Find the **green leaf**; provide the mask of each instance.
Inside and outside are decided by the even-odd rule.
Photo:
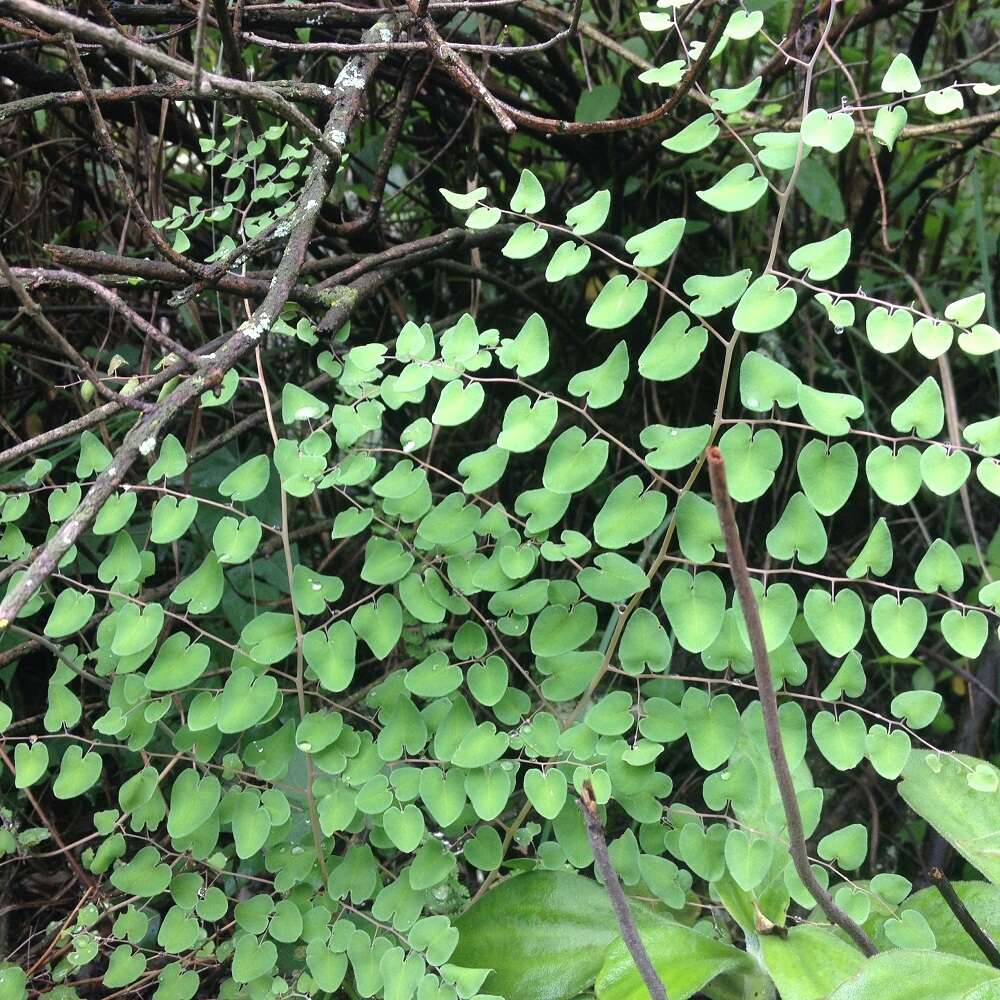
[[[634,267],[643,268],[659,265],[671,257],[679,244],[686,226],[686,221],[683,217],[667,220],[630,238],[626,243],[625,248],[627,252],[635,255],[633,261]]]
[[[747,40],[757,34],[763,26],[764,16],[762,11],[747,12],[740,10],[733,13],[730,18],[724,31],[725,36],[734,40]]]
[[[679,312],[669,318],[655,334],[638,359],[638,371],[643,378],[658,381],[674,380],[690,372],[698,362],[707,344],[708,332],[701,326],[690,327],[690,322],[685,313]]]
[[[807,276],[810,281],[825,281],[841,273],[849,258],[851,249],[851,230],[844,229],[824,240],[807,244],[794,251],[789,257],[789,266],[795,270],[807,270]]]
[[[817,926],[801,925],[789,927],[786,935],[768,934],[759,937],[763,962],[783,1000],[824,1000],[834,988],[863,966],[864,959],[859,951],[830,930]]]
[[[976,468],[976,476],[981,485],[996,496],[1000,496],[1000,460],[994,459],[985,459],[980,461]]]
[[[167,819],[167,830],[172,838],[179,839],[194,833],[211,815],[219,803],[221,796],[221,786],[218,778],[210,774],[200,778],[198,771],[189,767],[183,769],[172,785],[170,800],[170,808]]]
[[[754,964],[747,954],[717,938],[680,924],[668,923],[663,928],[648,929],[640,925],[640,934],[654,968],[671,1000],[688,1000],[719,976],[728,973],[738,981],[740,975],[751,975]],[[598,1000],[645,1000],[649,994],[625,944],[619,938],[610,946],[596,982],[595,994]]]
[[[522,169],[517,187],[510,201],[510,207],[512,211],[532,215],[541,211],[545,206],[546,198],[543,188],[534,173],[528,169]]]
[[[829,995],[829,1000],[859,1000],[870,997],[882,1000],[926,1000],[929,996],[939,1000],[990,1000],[1000,983],[1000,972],[982,963],[972,962],[938,952],[894,949],[867,960],[858,972],[853,975]]]
[[[111,650],[115,655],[123,657],[132,655],[148,648],[154,643],[163,627],[164,611],[160,604],[150,604],[143,607],[134,603],[127,603],[115,615],[115,632],[111,644]]]
[[[805,159],[800,164],[796,193],[800,195],[805,203],[813,212],[836,223],[840,224],[845,221],[846,211],[838,182],[824,164],[814,159]]]
[[[218,605],[223,593],[224,581],[222,569],[214,552],[209,552],[198,569],[179,583],[170,594],[170,601],[179,604],[186,604],[190,614],[200,615],[209,613]]]
[[[513,260],[522,260],[530,258],[541,251],[548,242],[549,231],[529,222],[525,222],[518,227],[501,249],[502,255]]]
[[[986,297],[984,292],[979,292],[954,301],[946,307],[944,312],[945,318],[963,327],[972,327],[981,317],[985,309]]]
[[[501,213],[500,209],[490,206],[481,206],[474,209],[467,218],[465,224],[467,228],[478,231],[485,230],[491,228],[499,222],[501,218]]]
[[[896,141],[906,125],[908,118],[906,108],[900,105],[892,108],[885,106],[878,108],[872,130],[872,134],[875,140],[891,151]]]
[[[700,688],[690,687],[685,691],[681,704],[685,728],[695,760],[703,770],[713,770],[727,761],[734,750],[740,734],[740,718],[739,711],[732,697],[726,694],[711,696]]]
[[[582,92],[576,107],[574,121],[582,123],[593,123],[610,118],[618,104],[621,96],[620,88],[614,84],[600,84]]]
[[[711,109],[719,115],[726,115],[733,114],[746,108],[756,97],[762,83],[762,77],[758,76],[742,87],[734,88],[719,88],[710,92],[709,96],[712,100]]]
[[[594,560],[594,565],[582,569],[577,577],[577,581],[582,590],[593,599],[605,603],[620,604],[648,587],[648,581],[644,572],[639,566],[617,553],[608,552],[597,555]]]
[[[986,356],[1000,349],[1000,332],[988,324],[976,324],[971,331],[963,331],[958,337],[958,345],[964,352],[973,356]]]
[[[329,405],[301,387],[289,383],[283,386],[281,408],[281,419],[284,424],[289,424],[299,421],[309,421],[318,419],[324,416],[329,410]]]
[[[899,786],[900,795],[914,811],[926,820],[971,864],[980,870],[995,884],[1000,884],[1000,799],[995,793],[998,771],[993,765],[965,755],[939,755],[933,751],[912,753]],[[993,793],[985,785],[982,791],[970,780],[979,768],[993,777]]]
[[[43,740],[32,745],[22,742],[17,743],[14,750],[15,779],[14,784],[16,789],[23,789],[35,784],[46,773],[49,762],[49,753],[47,745]]]
[[[559,409],[557,401],[553,398],[537,397],[533,404],[529,396],[523,395],[515,398],[508,406],[504,416],[501,431],[497,438],[497,445],[508,452],[523,453],[531,451],[548,438],[556,424]]]
[[[798,387],[798,404],[805,420],[817,431],[828,436],[837,437],[847,434],[851,430],[849,420],[856,419],[864,413],[864,404],[855,396],[841,393],[821,391],[803,383]]]
[[[846,575],[851,579],[858,579],[870,573],[880,577],[885,576],[891,567],[893,559],[893,549],[891,537],[885,517],[880,517],[876,522],[866,542],[847,570]]]
[[[592,637],[597,627],[597,613],[594,605],[582,601],[571,608],[560,605],[549,605],[538,616],[530,632],[530,648],[536,656],[554,657],[578,649]]]
[[[814,718],[811,730],[814,742],[826,760],[836,769],[842,771],[850,770],[858,764],[865,754],[866,744],[866,729],[864,721],[860,715],[852,710],[844,711],[837,717],[825,710],[818,713]]]
[[[924,101],[925,107],[930,113],[941,116],[960,110],[965,106],[961,91],[955,87],[948,87],[931,91],[925,94]]]
[[[880,445],[867,455],[865,470],[869,483],[876,495],[887,503],[899,506],[907,504],[917,495],[922,482],[920,460],[920,453],[913,445],[904,445],[895,452],[886,445]]]
[[[43,631],[45,635],[51,638],[63,638],[79,631],[93,615],[97,601],[92,593],[78,591],[69,587],[59,592],[50,612]]]
[[[549,768],[548,770],[530,769],[524,776],[523,781],[525,793],[530,803],[543,818],[551,820],[560,814],[567,797],[567,780],[559,768]]]
[[[113,495],[106,500],[93,524],[92,529],[95,535],[109,535],[118,533],[128,522],[136,509],[137,501],[137,496],[135,492],[126,492]]]
[[[940,387],[934,377],[927,377],[908,397],[893,410],[890,418],[892,426],[902,434],[914,433],[921,438],[931,438],[939,434],[944,425],[944,404]]]
[[[444,199],[453,207],[460,211],[468,211],[472,209],[487,195],[488,191],[487,187],[479,187],[467,193],[463,193],[453,192],[440,187],[439,191]]]
[[[733,168],[709,189],[694,192],[699,198],[718,210],[729,213],[742,211],[757,203],[764,195],[768,187],[766,178],[756,175],[753,164],[740,164]]]
[[[226,476],[219,485],[218,491],[221,495],[238,502],[244,502],[255,498],[263,492],[269,481],[271,465],[267,455],[257,455],[243,463]]]
[[[871,611],[871,624],[876,636],[883,647],[889,654],[899,659],[904,659],[910,656],[922,638],[927,624],[927,613],[923,604],[914,596],[908,596],[900,604],[894,594],[882,594],[875,602]]]
[[[575,235],[582,236],[588,235],[600,229],[607,217],[610,207],[610,192],[606,190],[599,190],[586,201],[570,209],[566,217],[566,223],[572,230]]]
[[[244,733],[264,718],[280,698],[276,679],[270,675],[255,676],[249,668],[239,668],[230,674],[216,703],[217,711],[216,727],[222,733]]]
[[[757,602],[766,647],[770,653],[782,646],[789,634],[798,610],[798,601],[794,591],[787,583],[773,583],[765,590],[760,581],[753,579],[750,584]],[[736,620],[740,635],[746,647],[750,645],[741,605],[736,606]]]
[[[574,396],[586,396],[585,405],[592,409],[603,408],[616,402],[622,395],[629,372],[629,357],[626,342],[620,341],[605,361],[597,367],[579,372],[572,377],[568,384],[568,391]]]
[[[705,149],[717,138],[721,130],[719,125],[715,123],[715,114],[709,113],[696,119],[680,131],[668,139],[664,140],[661,144],[667,151],[688,155]]]
[[[778,170],[790,170],[794,165],[799,154],[800,138],[798,133],[792,132],[761,132],[753,135],[752,140],[761,150],[757,157],[763,165]],[[811,148],[802,144],[802,159],[809,155]]]
[[[392,594],[381,594],[376,602],[363,604],[353,615],[350,623],[353,630],[369,647],[376,659],[384,660],[396,645],[402,633],[402,608]]]
[[[583,244],[577,244],[571,240],[567,240],[559,245],[549,262],[545,272],[546,282],[557,282],[577,274],[585,268],[590,260],[592,252],[590,246]]]
[[[914,690],[900,693],[893,698],[890,707],[891,714],[897,718],[904,719],[911,729],[919,729],[924,728],[932,722],[940,711],[942,703],[942,697],[938,692],[922,690]]]
[[[640,430],[640,442],[644,448],[652,449],[646,457],[646,462],[651,468],[659,470],[671,470],[681,468],[691,463],[707,446],[711,433],[711,427],[706,424],[701,426],[680,428],[657,425],[649,425]]]
[[[199,508],[198,501],[193,497],[186,497],[180,500],[173,496],[167,495],[160,498],[153,507],[150,540],[155,544],[167,544],[181,537],[193,522]]]
[[[692,576],[686,569],[674,568],[667,574],[661,587],[660,600],[677,641],[686,650],[693,653],[700,653],[709,647],[717,637],[722,628],[726,603],[726,594],[723,584],[715,573],[704,571]]]
[[[647,298],[649,287],[644,278],[637,276],[630,281],[628,275],[620,274],[611,278],[603,287],[587,313],[586,321],[588,325],[601,329],[616,329],[628,323],[638,314]]]
[[[691,311],[697,316],[712,316],[738,301],[748,288],[752,272],[749,268],[723,276],[714,276],[699,274],[693,275],[684,282],[683,289],[686,295],[691,298]]]
[[[220,564],[238,565],[250,559],[256,551],[262,536],[262,527],[259,519],[251,515],[241,519],[236,517],[226,516],[219,520],[213,533],[212,545]]]
[[[839,442],[828,448],[825,442],[814,438],[800,452],[797,459],[797,471],[804,493],[818,513],[827,516],[834,514],[845,504],[856,483],[858,472],[858,459],[852,446],[846,442]]]
[[[489,993],[519,1000],[569,1000],[591,987],[602,965],[606,948],[621,934],[605,890],[597,882],[569,872],[537,871],[506,879],[480,899],[455,921],[460,940],[451,961],[464,967],[493,969],[483,986]],[[633,908],[641,927],[672,926],[636,903]]]
[[[864,605],[859,596],[852,590],[842,588],[833,599],[826,589],[815,587],[808,592],[803,603],[803,613],[807,624],[819,643],[831,656],[841,658],[856,647],[864,631],[865,621]]]
[[[911,313],[900,308],[891,312],[881,305],[868,314],[866,321],[866,331],[869,341],[875,349],[884,354],[896,353],[907,343],[914,327],[914,321]]]
[[[147,474],[147,483],[153,483],[161,479],[167,480],[182,474],[187,467],[187,457],[184,448],[174,435],[168,434],[161,443],[157,460],[150,468]]]
[[[481,383],[473,382],[465,384],[460,378],[447,383],[442,391],[431,418],[432,422],[440,426],[457,426],[470,420],[481,408],[485,399],[485,392]]]
[[[952,451],[948,447],[935,443],[922,452],[920,462],[920,471],[923,482],[936,495],[943,497],[951,495],[964,485],[971,471],[971,461],[966,453],[960,450]]]
[[[85,754],[79,745],[73,743],[65,751],[62,758],[59,773],[52,784],[52,791],[55,798],[63,800],[77,797],[87,791],[99,780],[103,767],[103,761],[100,754],[92,750]]]
[[[776,559],[789,560],[796,558],[805,565],[812,565],[822,560],[826,553],[828,545],[827,535],[821,519],[804,493],[796,493],[789,500],[779,520],[766,536],[767,551]]]
[[[852,115],[840,112],[828,112],[820,108],[815,108],[806,115],[800,126],[800,133],[802,140],[807,146],[818,147],[835,154],[843,150],[854,136],[854,125]]]
[[[722,529],[715,506],[712,502],[694,493],[689,492],[682,495],[678,501],[675,516],[679,544],[682,552],[687,558],[697,563],[704,563],[712,560],[716,552],[724,548]]]
[[[941,590],[952,594],[961,587],[964,581],[964,572],[961,561],[952,546],[943,539],[934,539],[916,568],[914,578],[918,588],[926,593],[934,593]]]
[[[875,724],[869,731],[866,737],[866,754],[876,772],[887,780],[894,780],[902,773],[911,752],[911,744],[909,736],[903,729],[894,729],[891,733],[882,724]]]
[[[769,357],[756,351],[750,351],[745,355],[740,368],[739,385],[741,402],[744,407],[755,412],[768,412],[776,405],[785,409],[798,404],[800,380],[794,373]]]
[[[911,60],[906,54],[899,53],[894,58],[883,78],[881,84],[881,88],[884,92],[896,94],[917,93],[921,88],[921,83]]]
[[[987,456],[995,456],[1000,455],[1000,416],[971,423],[963,429],[963,436],[970,444],[974,445],[980,454]]]
[[[854,870],[862,865],[868,853],[868,837],[866,827],[862,824],[852,824],[824,836],[817,845],[817,851],[822,859],[836,863],[841,869]]]
[[[727,482],[732,498],[739,503],[748,502],[758,498],[770,488],[782,457],[782,446],[780,436],[772,428],[763,428],[753,433],[750,424],[738,423],[730,427],[722,436],[718,444],[725,461]]]
[[[638,76],[640,82],[646,84],[654,84],[661,87],[667,88],[675,86],[683,77],[686,65],[685,59],[674,59],[660,66],[646,70]]]
[[[525,322],[516,336],[512,339],[503,339],[497,354],[498,359],[504,367],[515,369],[517,376],[522,378],[539,373],[549,362],[549,337],[545,320],[537,313],[533,313]]]
[[[581,491],[591,484],[603,471],[608,459],[609,447],[607,440],[595,437],[588,441],[586,432],[581,427],[571,427],[558,436],[549,448],[542,475],[543,484],[546,489],[556,494],[571,494]]]
[[[977,609],[964,612],[953,608],[946,611],[941,621],[941,631],[949,646],[960,655],[973,659],[978,658],[986,644],[989,627],[987,617]]]
[[[605,549],[620,549],[644,540],[662,524],[667,510],[667,498],[663,493],[652,490],[644,492],[643,480],[637,475],[622,480],[609,495],[594,521],[594,540]]]

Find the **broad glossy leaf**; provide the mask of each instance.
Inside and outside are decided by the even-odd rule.
[[[467,967],[493,969],[484,986],[490,993],[520,1000],[569,1000],[590,987],[602,966],[606,948],[620,933],[605,890],[598,883],[573,873],[554,872],[531,872],[501,882],[455,921],[460,940],[451,961]],[[661,927],[667,923],[638,904],[633,907],[643,927]]]
[[[651,961],[671,1000],[687,1000],[720,975],[728,973],[736,977],[742,973],[750,975],[754,964],[747,954],[727,943],[680,924],[671,923],[655,930],[640,926],[640,933]],[[596,983],[596,1000],[645,1000],[650,995],[623,941],[617,939],[609,949]]]
[[[995,884],[1000,884],[1000,798],[995,793],[997,785],[980,790],[972,779],[978,769],[983,768],[996,778],[998,773],[993,765],[965,755],[941,756],[931,750],[912,753],[899,786],[900,794],[911,808],[930,823],[968,861],[982,872]]]
[[[938,952],[894,949],[866,960],[862,968],[830,994],[828,1000],[869,1000],[876,997],[880,1000],[926,1000],[929,996],[939,1000],[991,1000],[1000,988],[1000,971],[985,965]]]

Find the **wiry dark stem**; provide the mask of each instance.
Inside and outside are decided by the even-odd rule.
[[[1000,969],[1000,950],[992,939],[975,920],[958,895],[954,887],[941,869],[935,867],[930,870],[930,877],[954,915],[963,928],[993,967]]]
[[[839,907],[817,879],[809,861],[800,809],[781,736],[775,688],[757,603],[751,586],[749,572],[727,483],[723,455],[716,446],[708,450],[707,460],[713,498],[720,520],[732,577],[745,622],[753,659],[755,675],[762,711],[767,746],[779,791],[786,820],[790,852],[797,875],[830,921],[843,929],[866,956],[877,955],[877,949],[863,929]]]
[[[622,937],[645,984],[651,1000],[668,1000],[665,988],[654,968],[637,929],[633,915],[609,856],[603,825],[599,815],[590,782],[585,781],[579,803],[595,859],[596,868],[600,874],[620,928]]]

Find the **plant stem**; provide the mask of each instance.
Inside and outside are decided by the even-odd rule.
[[[877,949],[863,929],[835,903],[832,897],[817,880],[809,861],[800,809],[781,736],[775,688],[758,608],[753,590],[726,479],[724,459],[720,450],[714,446],[708,449],[707,458],[712,494],[723,532],[731,573],[745,622],[753,659],[754,669],[762,711],[767,746],[779,791],[786,820],[790,852],[796,872],[805,887],[813,897],[831,922],[842,928],[866,956],[877,955]]]
[[[963,928],[993,967],[1000,969],[1000,950],[992,939],[977,922],[961,900],[952,884],[942,870],[936,867],[929,870],[930,877],[954,915]]]
[[[579,803],[595,859],[595,864],[600,874],[620,928],[622,938],[628,949],[652,1000],[668,1000],[665,988],[654,968],[637,929],[633,915],[609,856],[604,830],[590,782],[584,781]]]

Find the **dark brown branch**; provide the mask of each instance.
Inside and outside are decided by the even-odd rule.
[[[173,287],[187,284],[189,276],[184,270],[168,262],[129,257],[54,244],[46,244],[45,249],[57,264],[101,274],[118,275],[141,278],[147,281]],[[225,273],[212,280],[211,285],[220,291],[233,293],[251,299],[262,299],[267,293],[270,280],[229,273]],[[323,295],[322,291],[298,283],[293,289],[289,297],[291,301],[326,306],[329,298]]]
[[[637,928],[632,912],[609,856],[603,825],[599,815],[590,781],[584,781],[579,803],[594,856],[597,869],[600,874],[620,928],[622,938],[628,949],[652,1000],[668,1000],[666,990],[653,965]]]
[[[173,419],[202,393],[218,384],[226,373],[255,349],[278,316],[298,278],[322,203],[328,194],[334,169],[339,164],[339,145],[331,142],[335,133],[347,133],[361,111],[363,83],[369,79],[380,59],[369,56],[352,59],[341,75],[342,84],[336,90],[334,107],[324,128],[324,142],[312,151],[310,174],[289,217],[290,229],[283,253],[266,297],[248,320],[231,335],[209,364],[185,380],[129,429],[108,468],[95,481],[75,511],[59,527],[13,588],[0,600],[0,631],[14,621],[25,604],[56,568],[60,560],[96,516],[140,456],[150,454]],[[339,313],[341,324],[351,314],[359,296],[355,289],[343,289],[332,312]],[[338,152],[334,159],[325,152],[330,147]],[[389,27],[386,22],[379,22],[374,31]],[[23,5],[33,0],[15,0]]]
[[[975,920],[958,895],[954,887],[940,868],[932,868],[928,874],[954,915],[963,928],[993,967],[1000,969],[1000,950],[992,939]]]
[[[761,621],[726,479],[724,460],[720,450],[714,446],[708,450],[707,460],[713,499],[719,516],[732,577],[739,600],[750,644],[768,748],[786,820],[790,852],[796,872],[804,885],[831,922],[842,928],[866,956],[877,955],[877,949],[863,929],[835,903],[832,897],[818,881],[809,860],[801,814],[781,735],[776,694]]]
[[[144,412],[150,409],[149,405],[135,399],[123,396],[107,387],[89,363],[48,319],[39,305],[31,296],[21,281],[8,265],[4,257],[0,253],[0,276],[8,288],[12,291],[26,313],[52,342],[57,349],[76,366],[85,378],[91,383],[98,394],[127,408]]]

